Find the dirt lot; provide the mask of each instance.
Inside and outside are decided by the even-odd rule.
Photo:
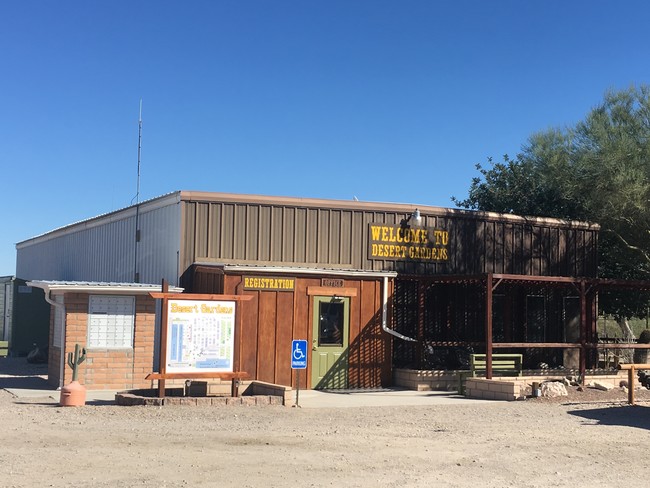
[[[464,405],[419,407],[382,407],[307,409],[274,406],[260,407],[120,407],[112,405],[96,405],[77,408],[60,408],[52,398],[20,399],[0,390],[0,417],[2,421],[0,460],[0,479],[3,487],[162,487],[282,487],[286,486],[405,487],[508,487],[648,487],[648,447],[650,443],[650,394],[639,391],[639,405],[627,407],[623,391],[570,391],[569,397],[497,403],[468,402]]]

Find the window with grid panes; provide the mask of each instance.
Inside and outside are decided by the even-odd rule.
[[[100,295],[98,296],[89,296],[88,348],[132,348],[133,344],[134,314],[135,297],[121,296]]]

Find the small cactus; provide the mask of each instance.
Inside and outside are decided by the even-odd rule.
[[[67,362],[73,372],[72,377],[72,381],[77,381],[78,370],[78,366],[86,359],[86,348],[81,348],[81,354],[79,354],[80,347],[79,344],[75,344],[75,348],[74,357],[72,352],[68,353]]]

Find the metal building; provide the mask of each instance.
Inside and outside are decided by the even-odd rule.
[[[313,345],[308,368],[308,388],[376,387],[390,385],[394,367],[430,368],[436,361],[449,368],[456,367],[449,351],[492,348],[492,340],[522,344],[592,340],[591,320],[595,317],[595,296],[564,284],[596,277],[598,226],[593,224],[402,204],[273,197],[180,191],[59,229],[17,244],[17,276],[30,280],[97,281],[159,283],[163,279],[190,292],[254,295],[244,308],[242,366],[254,379],[286,385],[296,385],[288,354],[292,339],[306,339]],[[569,362],[576,359],[563,356],[553,360]],[[549,291],[548,283],[563,284]],[[486,338],[486,319],[491,335]]]

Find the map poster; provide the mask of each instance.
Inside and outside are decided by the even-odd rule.
[[[232,372],[234,357],[235,307],[235,301],[218,301],[178,300],[168,299],[166,372]]]

